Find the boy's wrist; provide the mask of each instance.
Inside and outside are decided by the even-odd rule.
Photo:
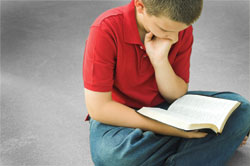
[[[169,65],[170,65],[168,58],[168,56],[165,56],[165,57],[160,60],[159,60],[155,62],[153,63],[155,64],[152,64],[155,71],[160,70],[163,68],[164,68]]]

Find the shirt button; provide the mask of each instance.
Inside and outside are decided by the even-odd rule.
[[[143,57],[144,58],[146,58],[148,56],[144,54]]]
[[[143,47],[141,45],[140,48],[141,49],[143,50]]]

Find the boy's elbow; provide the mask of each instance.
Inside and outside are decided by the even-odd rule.
[[[97,103],[95,104],[92,102],[87,102],[86,100],[86,105],[88,112],[89,116],[93,119],[97,121],[101,121],[100,120],[102,109],[103,107]]]
[[[92,119],[97,120],[96,117],[96,111],[90,107],[88,103],[86,101],[86,105],[87,111],[89,115]]]
[[[100,121],[101,114],[102,110],[101,111],[102,107],[97,105],[94,106],[90,104],[87,102],[86,101],[86,105],[89,116],[93,119],[97,121]]]
[[[183,85],[177,89],[179,90],[175,90],[175,91],[170,94],[172,95],[166,95],[164,96],[163,94],[163,96],[168,103],[172,103],[176,100],[184,95],[188,92],[188,85],[187,83],[183,83],[185,84],[181,84]],[[166,94],[168,94],[167,92]]]
[[[91,118],[97,121],[102,122],[104,117],[105,117],[105,106],[103,105],[97,105],[97,104],[94,106],[87,106],[88,113]]]
[[[88,112],[91,118],[98,121],[101,121],[103,110],[105,108],[104,106],[110,101],[112,101],[111,94],[112,93],[106,92],[97,92],[85,89],[85,101]]]

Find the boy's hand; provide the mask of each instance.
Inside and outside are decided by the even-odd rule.
[[[184,132],[186,133],[184,137],[185,138],[201,138],[205,137],[208,133],[203,132],[199,132],[197,129],[196,131]]]
[[[146,33],[144,43],[146,50],[147,53],[153,66],[155,66],[164,61],[168,59],[168,56],[171,46],[178,41],[178,33],[175,34],[168,38],[169,39],[158,38],[155,36],[154,36],[152,32]]]

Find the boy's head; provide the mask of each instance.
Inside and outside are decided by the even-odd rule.
[[[149,32],[151,31],[156,37],[163,38],[168,38],[174,35],[178,35],[178,31],[179,32],[183,30],[196,21],[199,17],[201,13],[203,4],[203,0],[133,0],[136,8],[136,12],[137,22],[139,27],[139,31],[144,31]]]
[[[152,16],[152,15],[157,17],[162,16],[168,17],[170,19],[177,22],[181,22],[187,24],[185,25],[190,25],[196,21],[199,17],[201,13],[203,4],[203,0],[141,0],[145,6],[147,14]]]

